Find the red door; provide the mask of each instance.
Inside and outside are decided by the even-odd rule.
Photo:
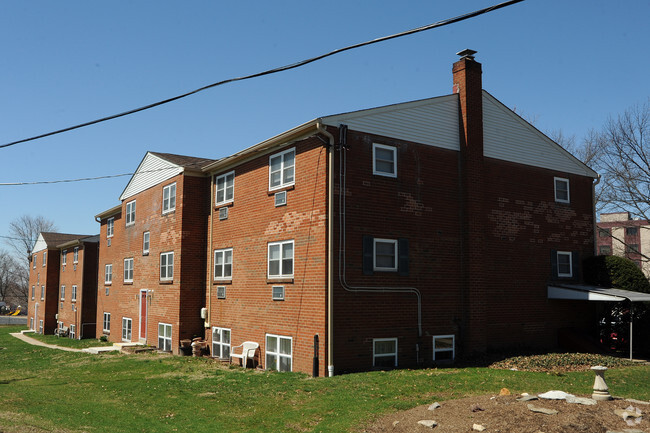
[[[141,290],[140,295],[140,311],[139,334],[139,339],[146,341],[147,316],[147,290]]]

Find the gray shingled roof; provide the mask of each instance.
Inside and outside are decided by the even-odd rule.
[[[186,168],[199,170],[203,167],[215,161],[214,159],[203,158],[188,156],[167,153],[151,152],[150,153],[168,161],[175,164],[182,166]]]
[[[75,240],[86,238],[93,235],[81,234],[68,234],[64,233],[44,232],[40,232],[43,238],[49,247],[55,247],[63,243]]]

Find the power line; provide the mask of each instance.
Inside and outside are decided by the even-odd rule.
[[[287,65],[244,76],[226,79],[191,91],[186,93],[123,112],[62,129],[0,145],[0,149],[23,143],[51,136],[100,123],[133,114],[163,105],[195,94],[215,87],[239,81],[247,80],[294,69],[343,52],[389,40],[398,38],[455,23],[471,18],[505,7],[524,1],[525,0],[511,0],[459,16],[402,32],[337,49],[311,58]]]

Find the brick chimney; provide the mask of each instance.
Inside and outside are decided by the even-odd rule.
[[[453,92],[459,94],[460,161],[459,166],[462,238],[460,260],[461,260],[463,309],[462,326],[462,350],[467,354],[486,351],[487,347],[486,342],[489,306],[489,295],[487,286],[485,245],[484,176],[482,96],[482,76],[481,64],[474,60],[475,51],[467,49],[457,53],[462,58],[453,64]]]

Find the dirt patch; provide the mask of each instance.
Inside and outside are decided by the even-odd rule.
[[[624,432],[628,429],[635,429],[642,432],[650,432],[650,405],[644,405],[623,400],[601,401],[593,406],[571,403],[561,400],[536,400],[527,402],[517,401],[517,396],[479,396],[440,402],[441,407],[430,411],[427,405],[382,417],[360,431],[371,433],[389,432],[393,433],[408,432],[461,433],[473,432],[473,424],[483,425],[486,433],[500,432],[533,433],[605,433],[609,431]],[[625,409],[630,406],[638,407],[644,414],[640,423],[630,426],[619,416],[613,412],[617,409]],[[557,414],[551,415],[533,412],[528,407],[529,403],[536,407],[558,410]],[[438,425],[432,429],[419,424],[419,420],[435,420]]]

